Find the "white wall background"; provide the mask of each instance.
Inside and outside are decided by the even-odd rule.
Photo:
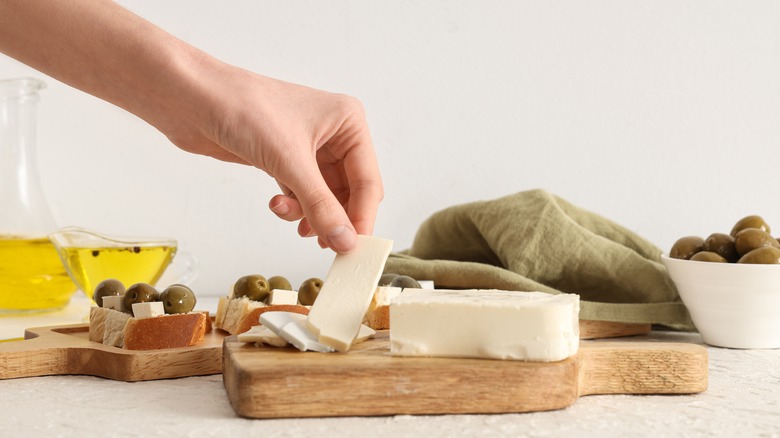
[[[122,4],[179,37],[228,62],[274,77],[359,97],[366,107],[387,191],[374,233],[395,240],[397,249],[408,248],[421,221],[439,209],[459,203],[492,198],[527,189],[543,188],[621,223],[667,250],[678,236],[730,230],[734,221],[747,214],[761,214],[780,231],[780,3],[767,1],[514,1],[428,0],[423,2],[344,0],[309,1],[121,0]],[[44,188],[60,225],[74,224],[118,234],[171,235],[201,260],[201,274],[193,286],[198,294],[223,294],[243,274],[287,275],[295,285],[311,276],[325,276],[334,255],[297,236],[294,225],[278,220],[266,207],[277,186],[263,172],[181,152],[153,128],[131,115],[0,55],[0,77],[36,76],[47,81],[39,111],[39,162]]]

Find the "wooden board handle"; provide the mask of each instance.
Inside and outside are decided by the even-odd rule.
[[[0,344],[0,379],[31,377],[56,374],[66,374],[69,368],[68,349],[55,345],[43,338],[36,338],[19,341],[4,342]]]
[[[706,348],[700,345],[682,343],[597,342],[582,341],[579,356],[580,363],[579,374],[579,395],[610,394],[684,394],[697,393],[706,390],[708,382],[708,356]]]

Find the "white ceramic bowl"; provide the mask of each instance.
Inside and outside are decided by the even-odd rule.
[[[662,260],[677,288],[683,302],[689,311],[693,321],[706,343],[715,346],[746,349],[771,348],[780,348],[780,265],[768,265],[701,262],[675,259],[662,255]]]

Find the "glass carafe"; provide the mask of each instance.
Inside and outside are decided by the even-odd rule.
[[[36,132],[38,93],[45,86],[43,82],[32,78],[0,80],[0,315],[16,314],[51,311],[63,308],[77,289],[67,274],[55,248],[47,236],[57,228],[41,187],[37,166],[36,145]]]

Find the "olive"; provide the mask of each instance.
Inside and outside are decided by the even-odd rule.
[[[389,286],[390,284],[394,278],[398,277],[398,274],[392,273],[384,273],[380,278],[378,282],[378,286]]]
[[[724,263],[728,263],[728,260],[723,257],[719,254],[714,252],[708,251],[700,251],[692,256],[690,259],[691,261],[712,262]]]
[[[293,290],[292,286],[288,279],[282,276],[273,276],[268,279],[269,289],[272,290],[276,289],[283,290]]]
[[[125,294],[125,287],[121,281],[114,279],[108,279],[99,283],[95,288],[93,295],[93,300],[99,307],[103,307],[103,296],[120,296]]]
[[[780,264],[780,248],[769,246],[765,246],[753,250],[742,256],[738,261],[738,263],[747,264]]]
[[[729,262],[732,263],[737,261],[739,257],[735,244],[735,239],[730,235],[722,233],[713,233],[705,240],[702,246],[702,251],[714,252],[718,254]]]
[[[780,248],[778,241],[766,232],[756,228],[749,228],[739,231],[735,238],[735,245],[737,252],[740,256],[743,256],[752,250],[757,248],[769,246],[773,247]]]
[[[761,230],[771,234],[770,226],[759,216],[755,215],[750,215],[752,216],[747,216],[739,220],[734,226],[731,231],[731,236],[736,238],[736,235],[741,231],[745,229],[753,228]]]
[[[394,278],[390,284],[391,287],[408,288],[421,288],[420,284],[413,278],[409,276],[403,275],[399,275]]]
[[[161,300],[166,314],[175,314],[191,312],[194,308],[197,301],[193,291],[187,286],[179,284],[175,284],[166,288],[160,295],[160,302]]]
[[[313,305],[316,300],[321,288],[323,284],[323,280],[316,278],[309,278],[302,283],[298,291],[298,300],[301,305]]]
[[[159,301],[159,293],[153,286],[146,283],[136,283],[127,289],[123,299],[123,303],[126,309],[131,310],[134,303],[138,303]]]
[[[265,277],[261,275],[249,275],[239,278],[235,284],[233,290],[233,295],[235,298],[246,297],[252,300],[262,302],[269,298],[271,289],[270,289],[269,284]]]
[[[688,236],[680,238],[676,241],[670,251],[669,257],[679,259],[689,259],[697,252],[701,251],[704,241],[701,237],[695,236]]]

